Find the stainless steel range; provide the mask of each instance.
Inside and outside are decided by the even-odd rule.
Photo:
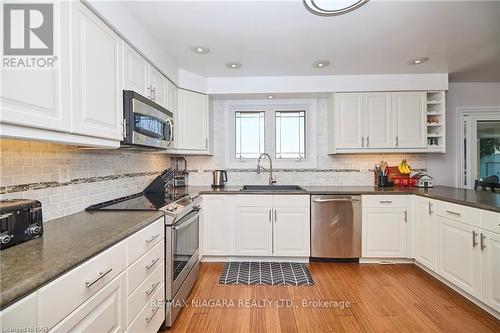
[[[87,210],[111,211],[136,210],[152,210],[165,212],[165,298],[166,302],[165,311],[165,327],[171,327],[185,302],[198,276],[199,270],[199,234],[201,203],[201,199],[197,193],[188,195],[186,188],[170,188],[169,190],[152,193],[145,192],[109,201],[88,207]]]

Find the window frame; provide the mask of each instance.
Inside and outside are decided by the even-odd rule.
[[[317,121],[318,103],[317,99],[286,99],[258,100],[231,100],[225,101],[225,127],[226,131],[225,140],[225,162],[226,168],[239,169],[252,169],[256,168],[257,158],[247,158],[237,159],[235,156],[236,151],[235,146],[236,141],[235,116],[235,112],[264,112],[265,152],[272,156],[274,168],[291,168],[296,169],[317,168]],[[305,111],[305,148],[306,158],[302,159],[280,159],[276,158],[275,125],[275,111],[287,112],[288,111]]]

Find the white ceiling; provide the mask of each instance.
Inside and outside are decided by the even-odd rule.
[[[500,81],[500,1],[372,1],[355,11],[342,16],[332,17],[315,16],[304,8],[302,1],[130,1],[126,3],[140,22],[181,68],[208,77],[233,76],[272,76],[342,74],[450,73],[450,81]],[[205,55],[194,54],[189,48],[194,45],[208,46],[212,51]],[[311,64],[318,59],[328,59],[332,65],[321,70],[313,68]],[[411,58],[430,56],[429,62],[418,66],[407,65]],[[226,62],[240,62],[244,66],[238,70],[232,70],[225,67]]]

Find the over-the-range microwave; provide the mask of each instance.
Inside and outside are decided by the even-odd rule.
[[[122,147],[137,147],[161,149],[173,148],[174,140],[174,124],[173,113],[151,100],[131,90],[123,90],[124,126],[125,136],[122,142]]]

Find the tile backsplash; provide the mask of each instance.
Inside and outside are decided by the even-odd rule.
[[[1,161],[0,176],[0,199],[24,198],[42,201],[44,220],[49,220],[83,210],[89,205],[142,191],[147,184],[160,172],[170,165],[169,157],[163,154],[139,151],[80,149],[74,146],[28,141],[5,139],[0,139],[0,157]]]

